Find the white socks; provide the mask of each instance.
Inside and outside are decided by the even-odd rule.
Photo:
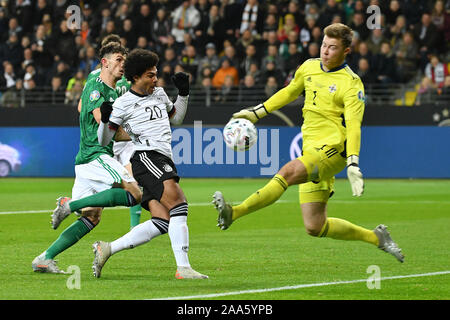
[[[190,267],[188,255],[189,243],[189,235],[187,223],[187,216],[183,215],[170,217],[170,221],[168,231],[172,246],[172,248],[175,258],[177,266],[181,266]]]
[[[190,267],[188,255],[189,245],[189,233],[187,223],[187,215],[188,205],[184,203],[174,208],[170,211],[171,216],[170,221],[158,218],[153,218],[142,223],[136,226],[125,235],[111,243],[111,254],[114,254],[125,249],[130,249],[139,246],[164,233],[168,232],[177,266]]]
[[[150,219],[136,226],[126,234],[120,238],[112,242],[111,243],[111,254],[114,254],[122,250],[126,249],[130,249],[138,246],[143,244],[160,235],[164,233],[157,226],[163,225],[166,220],[158,219]],[[165,229],[167,230],[167,225]]]

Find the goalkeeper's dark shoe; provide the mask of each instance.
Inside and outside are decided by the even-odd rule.
[[[92,246],[94,254],[94,259],[92,267],[93,271],[93,275],[97,278],[100,278],[102,269],[104,265],[111,255],[111,244],[108,242],[100,241],[96,241]]]
[[[401,251],[401,250],[398,246],[392,239],[389,232],[388,233],[387,228],[385,225],[381,224],[375,228],[374,231],[379,240],[379,244],[378,247],[384,251],[389,253],[393,255],[397,260],[403,263],[404,261],[404,256]]]
[[[57,229],[60,224],[65,218],[71,214],[71,211],[69,205],[71,198],[67,197],[59,197],[56,202],[57,206],[54,210],[52,215],[51,216],[51,221],[52,227],[53,229]]]
[[[221,230],[225,230],[229,228],[233,221],[232,218],[232,206],[226,203],[222,194],[220,191],[216,191],[213,196],[213,203],[215,207],[218,212],[217,226],[220,227]]]

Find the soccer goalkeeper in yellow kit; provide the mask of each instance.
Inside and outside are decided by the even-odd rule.
[[[361,128],[364,110],[364,88],[360,78],[345,64],[345,58],[349,54],[353,32],[348,26],[337,23],[325,28],[319,59],[309,59],[298,68],[292,81],[262,104],[233,114],[233,118],[246,118],[254,123],[268,114],[292,102],[304,91],[305,99],[303,109],[303,155],[285,164],[275,176],[262,188],[251,195],[239,205],[232,206],[225,202],[222,192],[218,191],[213,195],[213,202],[219,213],[218,226],[223,230],[227,229],[236,219],[276,202],[290,185],[299,184],[300,204],[304,223],[307,233],[313,236],[347,240],[360,240],[370,243],[395,256],[402,263],[404,259],[401,250],[391,238],[386,226],[380,225],[373,230],[369,230],[342,219],[327,217],[327,203],[333,192],[334,176],[347,167],[347,174],[354,196],[361,196],[364,188],[363,178],[359,166],[359,159]]]

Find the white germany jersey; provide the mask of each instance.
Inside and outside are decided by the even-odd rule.
[[[156,87],[152,95],[141,95],[131,90],[115,100],[109,122],[121,125],[130,136],[134,144],[136,150],[154,150],[172,159],[172,154],[171,141],[172,137],[171,128],[169,120],[171,113],[175,111],[174,106],[162,87]]]

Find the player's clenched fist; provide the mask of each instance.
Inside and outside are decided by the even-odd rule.
[[[109,121],[109,119],[113,109],[112,105],[110,102],[104,101],[101,106],[100,108],[101,114],[101,121],[104,123],[108,123]]]
[[[174,84],[177,88],[180,96],[185,96],[189,95],[189,76],[187,73],[181,72],[177,72],[179,73],[174,74],[171,78]]]
[[[266,109],[263,104],[259,104],[259,105],[252,107],[244,109],[232,115],[232,118],[243,118],[255,123],[260,119],[267,115],[268,113]]]

